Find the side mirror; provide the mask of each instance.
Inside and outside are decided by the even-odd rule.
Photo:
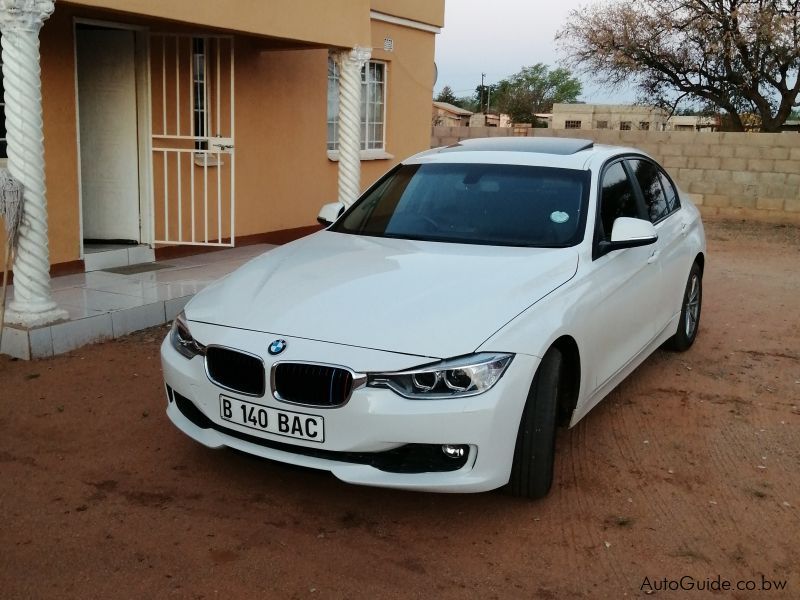
[[[617,250],[650,245],[656,242],[658,238],[657,231],[651,222],[642,219],[626,217],[619,217],[614,222],[610,241],[604,240],[598,243],[598,257]]]
[[[318,215],[317,220],[320,224],[327,227],[334,223],[345,210],[344,204],[340,202],[334,202],[323,205]]]

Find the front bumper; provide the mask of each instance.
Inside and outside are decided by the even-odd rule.
[[[219,397],[223,395],[286,411],[296,411],[299,407],[276,400],[269,390],[261,399],[242,396],[214,385],[207,377],[202,355],[188,360],[175,351],[168,338],[162,343],[161,353],[168,398],[167,414],[174,425],[193,439],[211,448],[228,447],[273,460],[328,471],[341,480],[349,483],[423,491],[448,492],[481,492],[499,487],[508,482],[520,416],[539,359],[525,355],[516,355],[501,379],[491,390],[478,396],[448,400],[408,400],[387,389],[365,387],[354,391],[348,403],[338,408],[300,408],[302,412],[322,416],[325,421],[325,442],[319,443],[294,439],[254,430],[221,419]],[[429,359],[286,337],[288,347],[281,360],[303,360],[345,365],[359,372],[399,370],[426,363]],[[436,445],[444,444],[469,445],[467,460],[457,470],[428,472],[394,472],[380,468],[382,457],[403,452],[412,445]],[[268,370],[274,360],[265,350],[276,335],[192,323],[192,332],[201,343],[217,343],[259,355]],[[185,410],[187,400],[201,415]],[[376,460],[363,459],[374,452]],[[182,411],[175,397],[181,397]]]

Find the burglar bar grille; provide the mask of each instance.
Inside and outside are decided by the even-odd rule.
[[[153,197],[154,206],[152,227],[155,244],[215,246],[229,247],[235,245],[234,73],[234,41],[232,37],[159,34],[150,34],[151,73]]]

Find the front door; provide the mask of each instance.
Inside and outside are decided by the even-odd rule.
[[[610,379],[651,342],[656,333],[654,313],[663,302],[660,267],[657,257],[657,244],[647,246],[617,250],[595,259],[589,267],[593,272],[594,285],[587,293],[593,316],[586,326],[592,331],[587,336],[587,355],[594,357],[589,368],[592,382],[597,389]],[[614,221],[620,217],[642,218],[642,211],[628,174],[621,161],[607,166],[602,175],[601,195],[598,205],[600,215],[598,235],[605,239],[610,239]]]
[[[140,211],[135,53],[135,35],[133,31],[78,25],[76,29],[76,40],[83,238],[88,241],[110,241],[137,244],[140,240]]]

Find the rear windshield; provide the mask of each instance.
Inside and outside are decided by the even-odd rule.
[[[561,247],[575,245],[582,239],[590,178],[589,171],[530,166],[483,164],[424,164],[420,165],[402,165],[387,175],[367,192],[330,230],[337,232],[382,237],[458,243],[538,247]]]

